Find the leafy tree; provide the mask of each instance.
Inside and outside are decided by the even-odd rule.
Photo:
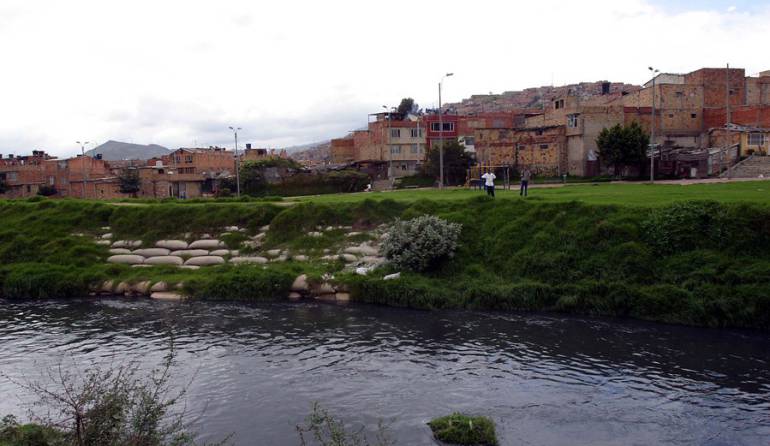
[[[39,187],[37,194],[41,196],[45,196],[46,197],[56,195],[57,191],[56,187],[52,185],[43,185]]]
[[[127,168],[122,170],[118,176],[119,182],[119,188],[120,192],[130,194],[135,198],[137,194],[141,189],[141,180],[139,174],[138,169],[134,168]]]
[[[624,166],[635,165],[640,166],[640,175],[642,170],[642,163],[645,162],[647,156],[646,152],[649,144],[649,137],[637,122],[633,122],[627,126],[616,125],[602,130],[596,140],[600,159],[607,164],[613,166],[615,175],[620,175]]]
[[[400,103],[397,110],[400,115],[404,116],[409,113],[413,111],[416,105],[413,98],[409,97],[407,98],[403,98]]]
[[[445,182],[449,185],[454,185],[463,184],[466,179],[467,170],[470,164],[470,156],[465,152],[465,148],[456,141],[443,141],[444,155],[444,170]],[[429,150],[428,157],[424,170],[425,174],[437,179],[440,179],[440,150],[438,146],[434,146]]]
[[[240,169],[240,187],[243,194],[255,196],[265,195],[268,185],[265,175],[265,168],[270,167],[261,161],[248,161],[241,164]]]

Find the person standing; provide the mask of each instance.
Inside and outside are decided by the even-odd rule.
[[[488,195],[494,197],[495,195],[495,186],[494,181],[496,177],[494,173],[487,171],[481,178],[485,180],[485,184],[486,190]]]
[[[532,174],[528,167],[525,167],[521,173],[521,177],[520,196],[527,196],[528,190],[528,186],[530,179],[531,181]]]

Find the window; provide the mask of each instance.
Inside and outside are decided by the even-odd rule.
[[[765,135],[762,133],[749,133],[748,138],[748,145],[759,146],[761,146],[765,144]]]
[[[195,168],[193,167],[188,167],[184,168],[179,168],[178,171],[179,174],[194,174],[195,172]]]
[[[175,155],[174,158],[174,162],[178,164],[179,163],[181,163],[181,156],[177,155]]]
[[[675,93],[676,97],[683,97],[684,95],[684,93],[680,91],[678,91]]]
[[[398,145],[394,145],[390,146],[390,151],[392,155],[396,155],[401,153],[401,147]]]
[[[400,138],[400,129],[392,129],[391,128],[390,133],[391,138]]]
[[[191,155],[186,155],[185,158],[185,163],[192,163],[193,161],[193,156]]]
[[[569,114],[571,115],[567,115],[567,126],[571,128],[575,128],[578,127],[578,114]]]
[[[48,184],[52,186],[55,185],[55,177],[53,176],[49,176],[48,179]]]
[[[413,154],[418,154],[419,152],[419,145],[417,144],[411,144],[410,151]]]
[[[697,114],[695,113],[691,113],[691,118],[695,119],[696,117],[697,119]]]
[[[554,100],[554,108],[556,109],[560,109],[564,108],[564,99]]]
[[[543,135],[543,129],[537,129],[535,132],[537,136],[539,136]]]
[[[18,180],[18,173],[16,172],[8,172],[6,175],[6,180],[14,182]]]
[[[549,147],[549,145],[547,144],[542,144],[538,147],[540,147],[540,149],[548,149]]]
[[[445,132],[450,131],[454,131],[454,123],[450,122],[446,122],[442,123],[434,122],[435,123],[431,123],[431,130],[437,132],[438,132],[441,127],[439,126],[443,123],[443,131]]]
[[[464,145],[469,146],[473,146],[475,145],[475,141],[474,137],[465,137],[464,140]]]
[[[418,138],[423,136],[423,132],[422,129],[411,129],[411,131],[410,136],[413,138]]]

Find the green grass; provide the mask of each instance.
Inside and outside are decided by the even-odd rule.
[[[473,190],[421,190],[299,198],[286,207],[267,202],[153,203],[131,206],[71,200],[0,201],[0,295],[11,299],[83,296],[91,286],[105,280],[184,282],[189,293],[200,299],[239,299],[280,298],[286,294],[292,278],[304,271],[317,278],[328,272],[350,288],[354,301],[424,309],[438,308],[548,311],[633,318],[703,326],[770,329],[770,209],[764,182],[739,182],[727,184],[678,185],[608,184],[533,190],[530,199],[521,199],[513,192],[503,191],[493,200]],[[260,225],[271,224],[265,245],[319,253],[345,239],[341,231],[330,231],[317,238],[306,236],[318,226],[348,225],[362,231],[398,218],[409,219],[427,213],[463,224],[457,255],[424,275],[404,271],[400,280],[382,281],[387,268],[365,277],[341,273],[342,264],[304,264],[291,262],[262,266],[221,266],[192,271],[169,267],[137,268],[106,264],[107,248],[94,245],[92,236],[108,225],[118,237],[150,241],[186,232],[215,234],[225,226],[239,225],[254,233]]]
[[[570,185],[554,187],[531,188],[528,200],[559,203],[563,202],[578,201],[591,204],[657,207],[685,200],[710,200],[729,203],[745,203],[770,204],[770,182],[760,181],[741,181],[739,182],[684,185],[672,184],[619,184],[605,183]],[[322,203],[351,203],[369,199],[375,200],[390,199],[403,202],[411,202],[424,199],[437,201],[462,200],[483,195],[483,191],[453,188],[448,188],[442,191],[434,189],[402,190],[393,191],[299,197],[291,198],[285,201],[292,201]],[[496,189],[496,195],[498,200],[520,200],[518,189],[510,190]]]
[[[475,446],[495,446],[499,443],[496,436],[494,423],[489,417],[477,416],[473,417],[457,413],[451,415],[438,418],[431,420],[428,424],[437,439],[448,444]]]

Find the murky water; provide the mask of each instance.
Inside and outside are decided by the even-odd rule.
[[[312,402],[317,401],[349,422],[375,425],[380,418],[388,422],[399,445],[435,445],[425,421],[456,410],[491,416],[497,423],[503,445],[656,445],[770,445],[770,335],[758,332],[708,330],[633,322],[501,313],[422,312],[381,307],[303,304],[167,303],[144,300],[81,300],[26,303],[0,302],[0,372],[18,379],[37,378],[40,371],[58,363],[139,359],[149,368],[159,363],[168,349],[168,332],[174,333],[180,365],[176,371],[179,384],[193,379],[187,402],[192,415],[202,414],[194,423],[204,439],[217,439],[233,431],[236,444],[298,445],[295,427],[309,413]],[[30,397],[5,378],[0,378],[0,413],[23,414]]]

